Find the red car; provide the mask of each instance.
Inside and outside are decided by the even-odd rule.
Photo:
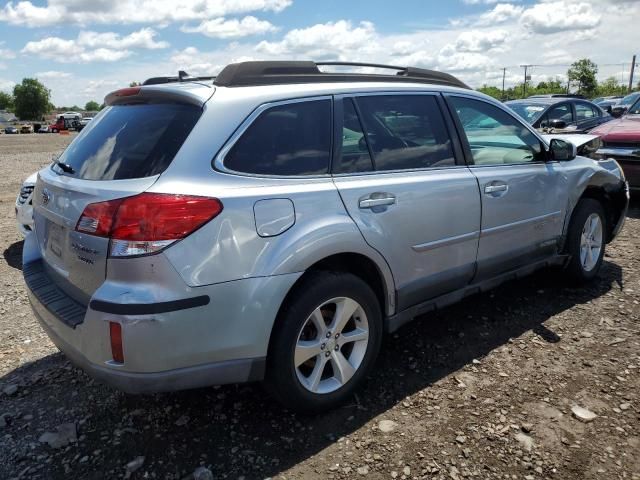
[[[638,99],[621,118],[613,120],[594,129],[589,133],[601,136],[602,146],[595,154],[601,158],[613,158],[620,164],[623,169],[631,190],[640,191],[640,99]]]

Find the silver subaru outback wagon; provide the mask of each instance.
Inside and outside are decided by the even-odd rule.
[[[155,77],[142,86],[118,90],[105,97],[106,108],[80,133],[56,161],[39,172],[34,194],[34,230],[24,244],[24,276],[33,310],[51,339],[71,360],[96,378],[130,393],[164,391],[260,379],[289,408],[310,411],[332,408],[349,396],[373,367],[383,336],[417,316],[546,266],[562,266],[570,281],[588,281],[598,274],[605,248],[623,226],[629,191],[617,162],[577,157],[574,145],[555,138],[548,143],[506,107],[447,74],[414,68],[387,67],[393,74],[349,73],[350,65],[319,64],[311,62],[250,62],[228,65],[216,78]]]

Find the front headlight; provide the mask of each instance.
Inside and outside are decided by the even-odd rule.
[[[595,159],[601,159],[605,157],[598,156],[597,152],[602,146],[602,142],[599,136],[582,145],[579,149],[579,154],[583,156],[589,157]]]

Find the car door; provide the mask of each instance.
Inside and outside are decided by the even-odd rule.
[[[456,118],[472,173],[478,178],[482,201],[482,220],[477,261],[478,265],[476,280],[482,280],[549,256],[556,251],[557,241],[561,234],[568,194],[567,182],[556,162],[547,162],[547,153],[544,145],[531,129],[500,106],[481,99],[448,94],[447,100]]]
[[[450,133],[453,128],[450,118],[443,115],[444,104],[439,94],[372,94],[338,97],[335,102],[336,126],[333,178],[349,214],[360,229],[366,242],[383,255],[392,270],[397,289],[398,311],[466,285],[474,275],[480,227],[480,201],[477,181],[463,162],[461,147]]]
[[[553,131],[558,133],[565,132],[569,133],[575,131],[577,127],[576,126],[574,111],[570,102],[563,102],[551,106],[543,117],[540,122],[540,128],[553,128]],[[565,123],[565,128],[554,128],[552,123],[555,119]]]
[[[599,123],[599,118],[596,111],[592,107],[591,105],[585,102],[575,102],[575,110],[576,114],[577,130],[580,132],[586,132],[596,127]]]

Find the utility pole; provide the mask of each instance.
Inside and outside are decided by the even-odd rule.
[[[503,68],[502,87],[502,100],[505,100],[505,82],[506,68]]]
[[[529,67],[533,67],[535,65],[530,64],[526,64],[524,65],[520,65],[520,67],[524,68],[524,74],[523,93],[523,97],[526,97],[526,90],[528,78],[527,73],[527,71]]]
[[[631,92],[633,88],[633,80],[635,67],[636,61],[636,55],[633,55],[633,57],[630,70],[629,84],[628,91]]]

